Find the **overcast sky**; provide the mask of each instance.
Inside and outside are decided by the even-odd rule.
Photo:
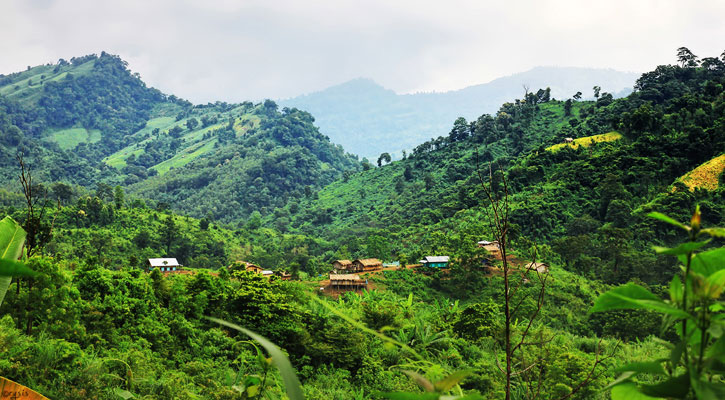
[[[0,73],[10,73],[35,65],[103,51],[119,55],[150,85],[197,103],[218,100],[233,102],[266,98],[285,98],[317,90],[358,77],[368,77],[397,92],[446,91],[480,83],[542,65],[605,67],[625,71],[644,72],[659,64],[675,62],[676,47],[686,46],[699,56],[718,56],[725,48],[725,0],[674,1],[658,0],[563,1],[537,0],[528,1],[318,0],[65,0],[0,0]]]

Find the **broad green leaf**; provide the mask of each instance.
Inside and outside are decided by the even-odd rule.
[[[707,350],[707,357],[709,358],[718,359],[725,356],[725,336],[720,336]]]
[[[691,269],[695,272],[707,277],[725,268],[725,247],[721,247],[719,248],[698,253],[691,259]]]
[[[611,391],[611,400],[653,400],[657,398],[648,396],[640,392],[637,387],[634,383],[629,382],[613,387]]]
[[[687,254],[704,246],[709,243],[709,240],[701,242],[686,242],[681,244],[674,248],[669,248],[657,246],[653,246],[654,251],[659,254],[674,255],[680,255]]]
[[[124,400],[128,400],[136,397],[130,392],[129,391],[116,388],[115,390],[114,388],[114,394],[120,398]]]
[[[623,366],[616,369],[615,372],[620,373],[628,371],[631,371],[639,373],[646,373],[660,375],[665,375],[666,373],[660,362],[653,361],[651,362],[638,362],[627,364]]]
[[[10,261],[15,261],[21,256],[23,247],[25,241],[26,233],[19,224],[8,216],[0,220],[0,259]],[[12,276],[0,276],[0,305],[1,305],[12,279]]]
[[[683,398],[688,394],[690,386],[690,379],[687,373],[679,376],[671,378],[661,383],[652,385],[640,385],[639,389],[643,394],[654,397],[679,398]]]
[[[725,384],[718,382],[709,382],[701,380],[693,380],[692,385],[695,392],[698,400],[720,400],[725,399]]]
[[[723,333],[725,333],[725,324],[719,321],[711,321],[711,325],[707,328],[707,333],[714,338],[717,339],[723,336]]]
[[[393,400],[439,400],[439,394],[433,393],[413,393],[401,392],[399,393],[376,393],[377,396],[388,399]]]
[[[683,295],[683,286],[681,282],[679,276],[675,275],[672,280],[669,287],[670,297],[673,304],[678,304],[681,302]]]
[[[246,390],[247,396],[251,398],[255,396],[259,393],[259,389],[260,389],[259,385],[251,385],[253,386],[248,386]]]
[[[725,285],[725,269],[716,272],[709,276],[706,281],[709,286],[714,287],[718,287],[722,288],[723,285]],[[719,296],[719,292],[717,297],[716,295],[714,298],[718,298]]]
[[[685,345],[686,347],[686,343],[685,341],[681,341],[671,350],[670,355],[670,361],[674,367],[678,365],[684,351]]]
[[[302,391],[300,382],[289,360],[283,352],[273,343],[259,334],[235,324],[219,319],[210,317],[206,317],[207,319],[230,328],[240,331],[253,339],[262,345],[272,358],[273,362],[279,370],[285,386],[286,392],[290,400],[303,400],[304,396]]]
[[[712,237],[723,238],[725,237],[725,228],[705,228],[707,229],[703,229],[699,232],[702,234],[706,234]]]
[[[414,371],[406,370],[401,371],[406,375],[412,379],[423,389],[428,392],[434,392],[434,385],[426,378],[422,375]]]
[[[664,302],[646,289],[633,283],[629,283],[606,292],[599,296],[595,302],[594,306],[589,310],[590,313],[621,309],[647,309],[657,311],[680,318],[688,318],[689,314]]]
[[[623,373],[616,379],[604,388],[603,390],[608,390],[625,382],[629,382],[631,378],[637,374],[636,372],[632,371],[628,371]]]
[[[442,392],[446,392],[450,390],[464,379],[469,376],[473,374],[473,370],[464,370],[455,372],[443,379],[435,383],[435,387],[437,391]]]
[[[0,276],[10,277],[25,276],[35,276],[38,274],[29,268],[22,262],[10,260],[0,259]]]
[[[652,212],[648,214],[647,215],[647,216],[661,221],[678,227],[688,231],[690,230],[690,228],[672,218],[667,216],[667,215],[657,212]]]

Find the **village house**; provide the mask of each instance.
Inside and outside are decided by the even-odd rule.
[[[285,281],[291,280],[291,274],[287,272],[284,272],[278,271],[274,274],[277,276],[282,280]]]
[[[363,280],[359,275],[355,274],[329,274],[330,283],[330,287],[334,289],[352,289],[354,290],[364,288],[366,287],[368,283],[367,280]]]
[[[425,256],[420,262],[424,267],[439,268],[448,268],[450,258],[447,256]]]
[[[541,263],[531,262],[525,266],[525,270],[535,271],[539,273],[548,273],[549,271],[549,267],[546,263]]]
[[[165,273],[180,272],[182,265],[178,263],[177,258],[149,258],[148,261],[148,270],[149,272],[156,268],[158,268],[160,272]]]
[[[245,266],[245,269],[246,271],[255,273],[259,274],[263,272],[263,268],[260,267],[256,265],[249,263]]]
[[[483,248],[489,253],[496,258],[500,258],[501,256],[501,252],[500,248],[499,243],[498,241],[489,241],[483,240],[478,242],[478,246],[479,248]]]
[[[352,267],[352,261],[344,259],[342,260],[337,260],[332,263],[334,271],[339,274],[340,273],[342,273],[350,271]]]
[[[357,259],[353,261],[352,266],[352,272],[364,272],[380,270],[382,269],[382,263],[380,260],[373,258],[367,259]]]

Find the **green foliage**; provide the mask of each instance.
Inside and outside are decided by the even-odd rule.
[[[1,306],[13,276],[27,275],[29,271],[15,261],[21,256],[25,239],[25,232],[20,225],[11,218],[7,216],[0,221],[0,304]]]
[[[720,228],[701,229],[701,213],[698,205],[688,226],[660,213],[652,213],[650,216],[686,231],[690,240],[674,248],[654,247],[658,253],[677,256],[683,264],[683,283],[677,275],[670,284],[669,301],[664,301],[640,286],[630,284],[613,289],[601,295],[592,307],[591,312],[624,309],[645,309],[665,314],[665,323],[669,326],[676,325],[679,336],[674,343],[663,343],[671,350],[670,357],[649,362],[629,364],[618,369],[622,375],[612,385],[612,399],[632,398],[634,390],[648,397],[643,398],[686,398],[692,394],[699,399],[716,399],[725,394],[725,385],[716,377],[720,375],[720,367],[725,361],[725,354],[722,350],[722,306],[718,300],[725,287],[725,248],[695,252],[708,242],[698,241],[701,236],[719,236]],[[642,375],[654,375],[658,383],[647,384],[638,379]]]

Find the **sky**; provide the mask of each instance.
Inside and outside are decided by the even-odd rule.
[[[148,85],[197,103],[287,98],[315,91],[359,77],[367,77],[399,93],[455,90],[540,66],[569,66],[611,68],[622,71],[645,72],[657,65],[675,63],[676,48],[684,45],[700,57],[719,56],[725,48],[725,0],[674,1],[664,0],[588,1],[574,0],[440,1],[410,0],[120,0],[0,0],[0,73],[8,74],[35,65],[103,51],[121,56]]]

